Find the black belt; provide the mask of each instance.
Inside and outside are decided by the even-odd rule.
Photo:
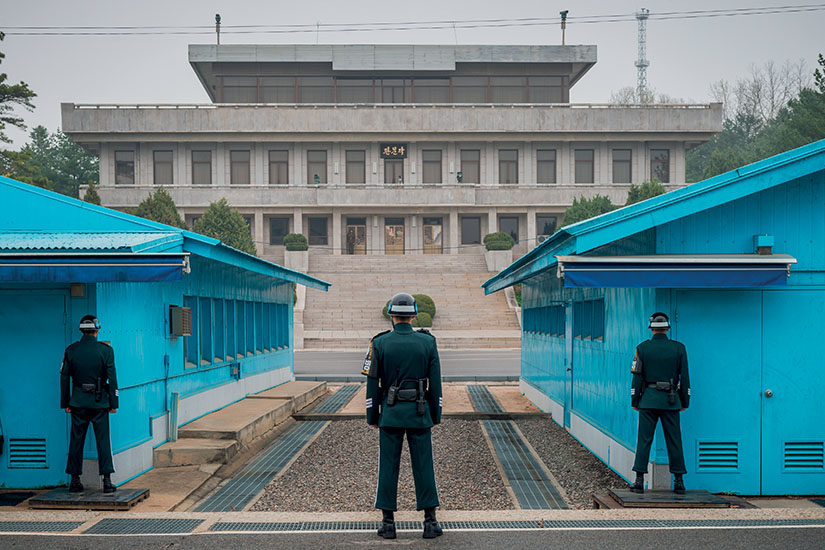
[[[665,381],[663,382],[653,383],[649,383],[647,384],[647,388],[657,389],[661,391],[670,391],[671,389],[671,385],[669,382]]]

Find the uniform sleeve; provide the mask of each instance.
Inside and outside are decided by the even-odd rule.
[[[644,389],[644,365],[637,346],[635,353],[631,370],[632,374],[631,391],[630,389],[631,401],[632,408],[638,408]]]
[[[380,412],[380,405],[382,402],[382,390],[380,386],[381,362],[381,357],[373,341],[371,342],[369,351],[367,356],[370,362],[368,366],[367,379],[366,406],[366,420],[368,425],[377,425],[379,420]],[[365,370],[367,364],[365,358]]]
[[[433,345],[431,355],[429,361],[429,389],[427,397],[432,419],[434,424],[440,424],[442,415],[442,385],[439,356],[435,339],[433,339]]]
[[[681,402],[683,408],[688,408],[691,395],[687,356],[686,350],[683,345],[680,356],[679,387],[679,393]]]
[[[69,362],[67,357],[67,353],[64,352],[64,354],[60,374],[60,405],[61,409],[69,408],[70,396],[70,388],[71,380]]]
[[[114,358],[114,352],[110,347],[106,356],[106,375],[108,383],[109,403],[110,410],[119,408],[119,393],[116,374]]]

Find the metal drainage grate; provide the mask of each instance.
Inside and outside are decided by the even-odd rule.
[[[338,390],[316,409],[311,412],[315,413],[332,413],[336,412],[346,404],[357,392],[360,388],[360,384],[356,385],[347,385],[341,386]]]
[[[242,468],[239,473],[232,478],[195,509],[196,512],[221,512],[240,511],[260,493],[264,488],[300,451],[321,429],[327,423],[323,421],[308,421],[298,423],[278,439],[265,451],[251,462]]]
[[[139,518],[105,518],[86,530],[83,534],[185,534],[191,532],[205,520],[199,519],[187,519]]]
[[[60,521],[0,521],[0,532],[65,532],[72,531],[78,528],[84,522]]]
[[[468,385],[468,391],[475,407],[478,412],[495,413],[505,412],[503,408],[502,408],[487,387],[482,385]]]

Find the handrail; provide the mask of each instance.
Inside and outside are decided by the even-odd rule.
[[[334,108],[370,108],[374,109],[419,108],[488,108],[492,109],[501,108],[537,108],[564,109],[706,109],[721,108],[721,103],[695,104],[626,104],[592,103],[581,104],[567,103],[218,103],[202,104],[192,103],[170,104],[154,104],[128,103],[126,104],[71,104],[75,110],[99,109],[110,110],[132,109],[137,110],[170,110],[191,109],[270,108],[301,109]]]

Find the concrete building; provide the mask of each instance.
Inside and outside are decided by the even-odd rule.
[[[522,283],[523,313],[521,387],[527,396],[619,474],[631,478],[637,431],[637,414],[631,409],[630,370],[636,344],[650,337],[646,319],[657,310],[669,315],[672,325],[669,336],[686,345],[690,368],[691,403],[681,416],[688,488],[755,495],[825,494],[825,433],[821,389],[825,384],[821,345],[825,337],[822,315],[825,304],[825,144],[823,140],[563,229],[484,284],[487,293]],[[659,429],[651,455],[650,482],[656,488],[670,488],[664,440]]]
[[[0,344],[6,358],[0,365],[0,488],[32,488],[67,484],[69,475],[65,473],[70,418],[60,407],[60,365],[65,347],[81,338],[77,326],[82,316],[94,312],[101,321],[100,341],[109,341],[114,348],[121,407],[111,416],[112,444],[116,472],[112,479],[119,484],[153,467],[153,449],[167,440],[171,423],[184,424],[245,397],[293,379],[293,283],[326,291],[328,283],[245,254],[210,238],[100,207],[0,176],[0,199],[5,207],[0,223]],[[91,428],[84,452],[84,475],[89,486],[100,485]],[[180,399],[176,410],[173,404],[175,393]]]
[[[630,184],[654,178],[672,189],[685,185],[685,152],[722,129],[722,105],[586,105],[571,103],[572,88],[596,62],[596,46],[296,45],[191,45],[188,59],[212,103],[197,105],[62,105],[63,131],[100,156],[100,195],[104,204],[117,209],[135,206],[159,185],[167,188],[190,224],[212,202],[224,197],[248,218],[260,255],[280,262],[283,257],[282,236],[289,232],[308,236],[312,254],[448,254],[477,252],[484,234],[502,229],[518,239],[515,255],[521,255],[554,231],[574,197],[601,194],[622,205]]]

